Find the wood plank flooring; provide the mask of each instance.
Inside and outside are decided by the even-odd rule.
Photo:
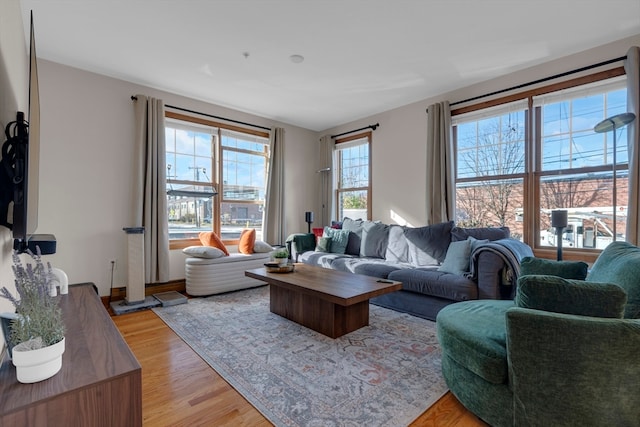
[[[148,426],[272,426],[263,416],[227,383],[157,316],[150,309],[111,317],[142,366],[143,412],[143,425]],[[447,393],[412,424],[413,427],[465,427],[488,426],[463,407],[451,393]]]

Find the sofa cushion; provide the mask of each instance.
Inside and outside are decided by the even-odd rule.
[[[585,280],[588,270],[588,264],[581,261],[558,261],[532,257],[525,257],[521,259],[520,270],[520,275],[548,275],[560,277],[567,279]]]
[[[640,318],[640,248],[626,242],[616,241],[608,245],[603,251],[597,259],[588,275],[586,280],[590,282],[598,282],[613,283],[622,287],[627,292],[627,302],[624,315],[625,318]]]
[[[444,262],[442,264],[438,269],[438,271],[461,275],[469,271],[469,265],[472,241],[468,239],[463,241],[451,242],[447,251]]]
[[[585,282],[580,280],[571,280],[555,276],[543,275],[528,275],[518,278],[515,302],[518,307],[575,315],[611,318],[622,318],[627,298],[625,291],[619,286],[614,284]]]
[[[479,300],[462,302],[446,306],[437,315],[436,322],[438,339],[444,353],[460,365],[489,382],[496,384],[503,384],[508,382],[508,371],[506,341],[506,322],[505,317],[507,310],[515,306],[513,301],[495,300]]]
[[[337,258],[332,261],[331,268],[336,270],[386,279],[391,272],[404,268],[408,266],[397,263],[393,263],[377,258]]]
[[[349,234],[347,246],[344,253],[351,255],[359,255],[360,251],[363,228],[363,221],[360,219],[355,220],[347,217],[344,217],[342,225],[342,229],[349,231]]]
[[[389,225],[378,222],[366,221],[363,223],[362,236],[360,250],[360,256],[364,257],[385,258],[389,234]]]
[[[332,263],[335,259],[344,258],[353,258],[353,256],[344,254],[329,253],[314,251],[307,251],[299,255],[298,261],[302,262],[309,265],[317,266],[327,268],[331,268]]]
[[[451,240],[451,230],[453,226],[453,221],[442,223],[416,228],[406,228],[403,232],[408,243],[410,263],[415,266],[422,266],[437,265],[444,261],[449,244]]]
[[[478,298],[478,288],[476,283],[464,276],[447,273],[438,271],[436,266],[433,267],[400,269],[389,273],[388,278],[394,280],[403,282],[402,290],[412,292],[443,298],[454,301],[464,301]]]
[[[323,237],[329,237],[332,239],[331,244],[331,252],[338,254],[344,254],[348,243],[349,234],[348,230],[339,229],[335,229],[330,227],[324,227]]]
[[[466,240],[469,236],[479,240],[486,239],[491,241],[498,240],[510,237],[510,229],[507,227],[491,227],[469,228],[454,227],[451,231],[452,241],[459,241]]]
[[[388,261],[392,262],[409,263],[409,250],[408,243],[404,234],[406,227],[397,225],[390,225],[388,233],[388,240],[386,252],[384,258]]]

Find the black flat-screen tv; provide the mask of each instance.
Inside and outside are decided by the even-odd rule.
[[[29,97],[28,102],[29,107],[27,115],[19,110],[16,114],[16,121],[9,124],[4,131],[7,139],[2,148],[3,184],[2,192],[6,194],[2,201],[2,224],[10,228],[14,239],[14,249],[21,252],[35,247],[32,241],[43,238],[34,234],[38,224],[39,175],[40,153],[40,109],[37,62],[34,31],[33,14],[31,14],[30,25],[30,36],[28,60],[29,65],[28,86]]]
[[[30,236],[34,234],[38,224],[39,174],[40,152],[40,107],[38,77],[33,15],[31,15],[30,24],[29,75],[29,102],[28,123],[19,126],[26,135],[26,147],[24,154],[22,174],[23,178],[21,185],[17,183],[18,168],[16,168],[16,186],[14,199],[13,222],[13,228],[14,248],[18,250],[26,250]]]

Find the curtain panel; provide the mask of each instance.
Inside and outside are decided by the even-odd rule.
[[[335,169],[333,163],[335,146],[335,142],[330,135],[320,137],[319,144],[318,160],[319,158],[318,168],[316,172],[320,175],[319,180],[319,191],[321,211],[320,219],[322,227],[330,225],[333,218],[334,204],[333,192],[334,184],[334,177]]]
[[[433,224],[454,220],[455,210],[455,167],[451,121],[450,102],[446,101],[428,106],[427,120],[426,199],[426,225]]]
[[[628,216],[626,232],[626,240],[631,243],[637,246],[640,242],[640,210],[639,206],[640,180],[640,73],[640,47],[634,46],[628,50],[626,59],[624,65],[627,77],[627,111],[634,113],[636,115],[636,119],[628,125],[627,131],[628,143],[629,167],[628,200]]]
[[[164,104],[160,99],[150,98],[143,95],[136,95],[135,108],[135,164],[133,190],[133,210],[134,226],[139,227],[144,227],[144,255],[145,283],[160,283],[169,281],[169,246],[165,164],[166,164],[165,141]]]
[[[270,135],[270,150],[266,196],[263,221],[263,240],[272,244],[284,244],[286,236],[284,210],[284,129],[278,127],[271,130]]]

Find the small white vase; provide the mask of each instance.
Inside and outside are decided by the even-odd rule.
[[[53,376],[60,371],[62,364],[62,355],[65,350],[65,337],[61,341],[49,346],[34,350],[21,351],[18,345],[14,347],[12,353],[12,359],[13,363],[16,367],[17,380],[22,383],[33,383],[45,380]]]
[[[276,258],[276,260],[280,266],[285,266],[288,262],[288,258]]]

